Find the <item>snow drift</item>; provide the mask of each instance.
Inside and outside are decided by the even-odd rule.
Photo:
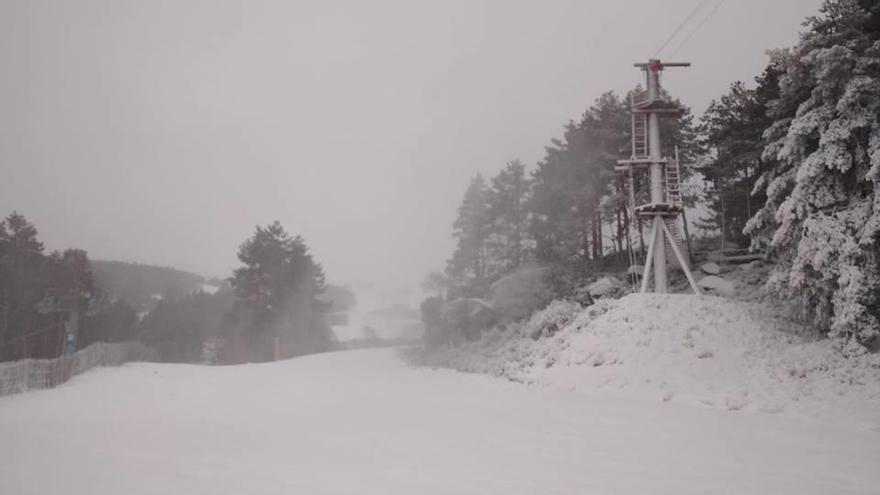
[[[422,363],[505,377],[513,381],[585,392],[633,395],[651,400],[680,402],[731,410],[749,410],[838,420],[859,428],[880,429],[880,356],[843,357],[829,341],[809,341],[791,321],[776,316],[765,306],[708,296],[633,294],[618,300],[602,300],[584,310],[576,303],[556,301],[527,320],[486,332],[480,341],[419,356]]]

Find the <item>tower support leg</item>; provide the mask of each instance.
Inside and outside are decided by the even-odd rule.
[[[659,231],[659,227],[656,221],[652,222],[651,233],[649,239],[648,251],[646,257],[646,261],[642,277],[640,293],[646,293],[654,259],[653,257],[656,244],[657,235]]]
[[[669,240],[670,244],[675,255],[686,276],[691,287],[695,294],[700,295],[701,292],[692,274],[689,263],[681,252],[672,234],[667,225],[663,221],[662,227],[665,234]]]
[[[662,217],[658,215],[653,218],[655,236],[651,239],[654,246],[654,293],[667,293],[667,261],[665,249],[664,234],[662,227],[665,227],[665,223]]]

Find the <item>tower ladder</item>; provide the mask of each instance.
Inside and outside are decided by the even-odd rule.
[[[667,203],[673,207],[678,208],[683,208],[681,193],[680,168],[678,160],[667,161],[665,169],[665,190]]]
[[[632,112],[632,159],[647,158],[649,154],[648,131],[647,114],[640,112]]]

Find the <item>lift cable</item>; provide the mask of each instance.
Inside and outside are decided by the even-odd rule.
[[[681,31],[694,16],[707,4],[709,0],[701,0],[691,11],[683,20],[666,40],[658,49],[654,55],[655,59],[660,53]]]
[[[682,42],[678,45],[670,56],[672,59],[679,52],[681,48],[687,44],[693,37],[704,25],[720,8],[724,4],[725,0],[720,0],[710,12],[705,16],[691,33],[681,41]]]

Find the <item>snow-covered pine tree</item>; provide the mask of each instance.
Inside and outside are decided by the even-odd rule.
[[[771,63],[780,71],[779,98],[769,106],[774,122],[765,132],[764,158],[778,163],[757,181],[755,191],[765,191],[768,202],[749,221],[744,229],[756,245],[768,246],[781,259],[770,285],[773,290],[803,294],[805,306],[819,328],[828,331],[830,336],[842,338],[846,349],[858,351],[878,337],[880,330],[880,247],[877,240],[880,229],[880,84],[880,0],[826,0],[819,16],[807,20],[807,31],[793,49],[773,52]]]

